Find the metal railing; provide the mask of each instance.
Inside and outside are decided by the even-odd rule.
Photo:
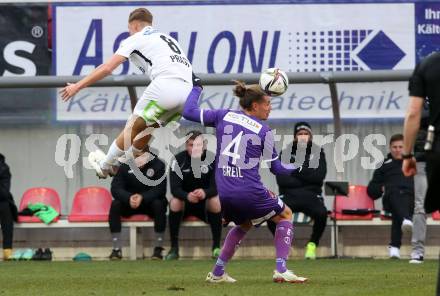
[[[374,71],[350,72],[320,72],[300,73],[288,72],[289,84],[328,84],[331,96],[334,127],[334,135],[337,139],[342,133],[342,125],[338,97],[337,83],[380,82],[407,81],[413,70],[378,70]],[[61,87],[65,86],[67,82],[78,82],[83,76],[37,76],[33,77],[27,76],[18,77],[0,77],[0,88],[46,88]],[[150,82],[144,75],[128,75],[114,76],[112,75],[92,85],[92,87],[127,87],[133,109],[137,101],[136,86],[146,86]],[[232,85],[234,80],[240,80],[249,83],[258,83],[260,74],[256,73],[250,74],[238,73],[240,74],[198,74],[204,85]],[[342,156],[342,147],[335,146],[335,161]],[[338,175],[338,179],[343,177]]]
[[[321,72],[299,73],[291,72],[287,73],[289,78],[290,84],[330,83],[371,82],[404,81],[408,80],[411,74],[412,70],[379,70],[375,71],[351,72]],[[14,76],[12,77],[0,77],[0,88],[39,88],[62,87],[68,82],[75,82],[80,80],[83,76]],[[227,85],[232,84],[232,80],[241,80],[247,83],[257,83],[259,78],[259,73],[249,74],[240,73],[238,74],[197,74],[202,80],[204,85]],[[145,76],[139,75],[123,75],[119,76],[110,76],[94,84],[93,86],[102,87],[106,86],[119,87],[141,86],[148,84],[149,80]]]

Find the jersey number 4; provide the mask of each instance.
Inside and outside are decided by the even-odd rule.
[[[160,38],[165,41],[173,52],[177,54],[181,54],[181,52],[178,46],[169,38],[163,35],[160,35]]]
[[[232,158],[232,164],[235,165],[236,165],[237,160],[240,159],[240,155],[238,152],[243,132],[242,130],[225,148],[222,152],[221,154]],[[231,149],[233,149],[233,152],[231,152]]]

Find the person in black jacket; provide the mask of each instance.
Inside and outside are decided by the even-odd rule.
[[[0,223],[2,231],[3,241],[3,260],[10,260],[12,256],[13,230],[13,223],[17,218],[17,209],[15,205],[14,200],[10,192],[11,180],[11,176],[10,172],[9,167],[5,162],[4,156],[0,153]]]
[[[306,122],[298,122],[294,128],[294,140],[290,154],[290,162],[295,164],[302,165],[301,172],[294,176],[282,175],[276,176],[277,183],[279,187],[279,192],[283,197],[283,201],[291,208],[293,212],[301,212],[311,217],[314,221],[311,237],[306,246],[305,259],[316,259],[316,250],[327,223],[327,210],[323,202],[322,193],[323,180],[325,179],[327,168],[324,150],[312,142],[312,130],[310,125]],[[273,235],[275,234],[276,224],[268,220],[268,226]],[[280,159],[285,159],[282,155]]]
[[[413,225],[411,220],[414,202],[414,181],[413,177],[404,177],[402,170],[402,161],[403,135],[397,134],[391,137],[390,142],[390,152],[380,167],[374,171],[373,178],[369,183],[367,189],[368,194],[372,199],[377,199],[383,196],[383,209],[392,214],[391,239],[389,246],[389,258],[400,259],[400,251],[402,232],[411,232]]]
[[[165,166],[163,162],[153,155],[145,152],[142,156],[136,155],[136,163],[143,175],[150,180],[159,181],[162,177],[162,181],[158,185],[150,186],[145,184],[135,176],[133,172],[127,164],[122,164],[113,179],[111,185],[111,192],[114,199],[112,202],[109,215],[109,224],[113,242],[113,249],[109,259],[121,259],[122,255],[120,239],[121,229],[121,216],[128,217],[137,214],[144,214],[154,218],[155,246],[152,259],[163,259],[162,253],[163,249],[163,238],[166,226],[166,211],[167,207]]]
[[[217,192],[215,181],[215,173],[214,161],[207,165],[202,163],[207,159],[214,160],[214,155],[206,150],[203,137],[199,131],[191,131],[186,135],[191,135],[186,142],[186,150],[176,155],[176,161],[172,166],[172,170],[170,173],[170,182],[171,192],[173,196],[170,201],[169,223],[171,244],[171,248],[165,259],[168,260],[179,259],[179,253],[178,238],[181,220],[185,217],[190,216],[195,216],[204,221],[210,224],[213,242],[212,245],[212,257],[218,257],[220,251],[221,227],[221,212],[220,201]],[[183,178],[177,176],[180,171]],[[199,175],[196,170],[200,171]]]
[[[417,133],[420,127],[420,119],[422,115],[423,104],[427,99],[429,108],[429,124],[426,142],[426,167],[427,189],[424,203],[425,213],[432,213],[440,209],[440,184],[439,180],[440,170],[440,73],[440,51],[435,51],[423,58],[414,70],[409,82],[409,100],[404,125],[404,144],[402,157],[403,159],[402,170],[405,176],[413,176],[418,172],[417,163],[418,160],[411,153],[416,139]],[[440,295],[440,268],[439,268],[437,280],[437,288],[436,295]]]

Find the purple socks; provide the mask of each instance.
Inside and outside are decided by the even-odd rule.
[[[216,276],[222,276],[224,273],[225,266],[229,260],[233,257],[235,251],[239,246],[242,239],[243,239],[247,232],[243,230],[240,226],[236,226],[231,229],[227,235],[222,248],[220,256],[218,258],[213,270],[213,274]]]
[[[287,271],[286,262],[290,249],[293,237],[293,224],[289,221],[280,221],[277,225],[274,238],[276,251],[276,270],[281,273]],[[224,273],[225,267],[228,262],[233,256],[236,250],[239,246],[246,233],[240,226],[236,226],[230,230],[226,238],[220,255],[214,267],[213,272],[214,276],[222,276]]]
[[[287,270],[286,263],[287,258],[289,254],[290,249],[293,237],[293,224],[289,221],[280,221],[276,227],[275,235],[274,239],[276,251],[276,270],[281,273],[285,272]]]

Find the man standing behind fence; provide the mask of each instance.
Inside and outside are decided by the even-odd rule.
[[[412,154],[413,147],[420,124],[424,101],[427,97],[429,105],[429,122],[428,133],[425,148],[426,152],[426,170],[428,186],[425,202],[425,209],[426,213],[431,213],[440,209],[440,184],[439,180],[440,172],[440,53],[437,52],[430,55],[420,62],[415,69],[409,83],[409,89],[410,99],[405,119],[404,132],[405,138],[404,142],[403,157],[404,161],[402,167],[403,173],[407,176],[415,175],[417,171],[416,166],[416,160]],[[440,289],[439,280],[437,280],[437,295],[440,295]]]

